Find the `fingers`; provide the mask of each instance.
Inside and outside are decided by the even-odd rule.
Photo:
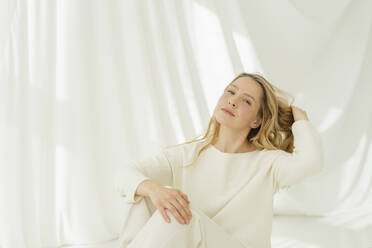
[[[192,215],[187,202],[186,202],[182,196],[176,196],[176,199],[172,201],[172,204],[176,207],[178,211],[182,216],[187,224],[188,224],[192,216]]]
[[[184,206],[186,209],[189,215],[189,216],[191,220],[192,214],[189,208],[189,205],[188,205],[190,202],[187,196],[187,195],[182,193],[182,195],[187,202],[187,206],[184,205]]]
[[[173,206],[169,201],[166,205],[167,207],[165,208],[169,209],[169,210],[177,220],[180,224],[185,224],[184,220],[180,213],[178,211],[175,206]]]
[[[187,195],[181,192],[181,195],[189,204],[190,202]]]
[[[184,199],[180,196],[170,200],[168,203],[168,208],[172,213],[179,223],[184,224],[188,224],[190,219],[191,219],[191,212],[188,208],[188,206]]]
[[[188,196],[181,191],[179,191],[180,194],[182,198],[177,198],[180,203],[184,208],[188,215],[189,219],[190,220],[192,216],[192,214],[189,208],[190,199],[189,201]]]
[[[157,209],[159,209],[159,211],[165,220],[166,222],[170,223],[170,218],[167,214],[165,210],[165,208],[161,207]]]
[[[295,121],[300,120],[308,120],[307,112],[302,109],[293,105],[291,105],[292,109],[293,116]]]
[[[189,224],[190,221],[192,217],[192,213],[189,207],[190,202],[186,194],[185,194],[179,190],[174,190],[170,192],[168,192],[169,195],[165,197],[165,199],[160,202],[156,205],[166,222],[170,223],[171,219],[166,212],[165,209],[168,209],[179,223],[182,224]]]

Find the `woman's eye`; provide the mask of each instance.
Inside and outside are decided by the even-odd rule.
[[[227,92],[229,92],[233,94],[234,92],[230,90],[227,90]]]
[[[252,104],[247,100],[244,101],[250,105]]]

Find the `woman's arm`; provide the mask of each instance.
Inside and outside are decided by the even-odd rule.
[[[116,191],[120,193],[121,196],[125,197],[125,201],[128,203],[137,203],[145,196],[148,191],[148,187],[155,184],[170,185],[172,184],[172,170],[171,165],[168,158],[172,154],[167,153],[163,150],[158,154],[140,161],[132,161],[117,169],[114,183]],[[141,194],[136,194],[137,189],[140,184],[146,180],[152,181],[154,183],[145,183],[147,188],[144,190],[147,192],[138,192]]]
[[[300,182],[310,176],[320,172],[324,165],[324,159],[323,148],[320,135],[313,125],[307,118],[306,114],[294,111],[295,122],[292,125],[292,131],[294,138],[294,149],[293,153],[289,153],[282,150],[275,150],[275,157],[272,164],[272,169],[274,181],[275,192],[282,188],[287,188],[292,185]],[[296,112],[298,116],[295,116]]]

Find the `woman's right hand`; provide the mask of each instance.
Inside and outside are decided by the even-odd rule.
[[[192,216],[189,206],[190,201],[188,199],[187,195],[178,189],[168,188],[160,184],[156,184],[151,190],[148,195],[156,208],[157,208],[162,215],[165,220],[169,223],[171,221],[165,210],[165,209],[169,209],[175,218],[182,224],[189,223]]]

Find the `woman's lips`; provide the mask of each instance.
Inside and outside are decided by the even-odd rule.
[[[233,113],[226,109],[222,108],[222,110],[232,116],[235,116]]]

